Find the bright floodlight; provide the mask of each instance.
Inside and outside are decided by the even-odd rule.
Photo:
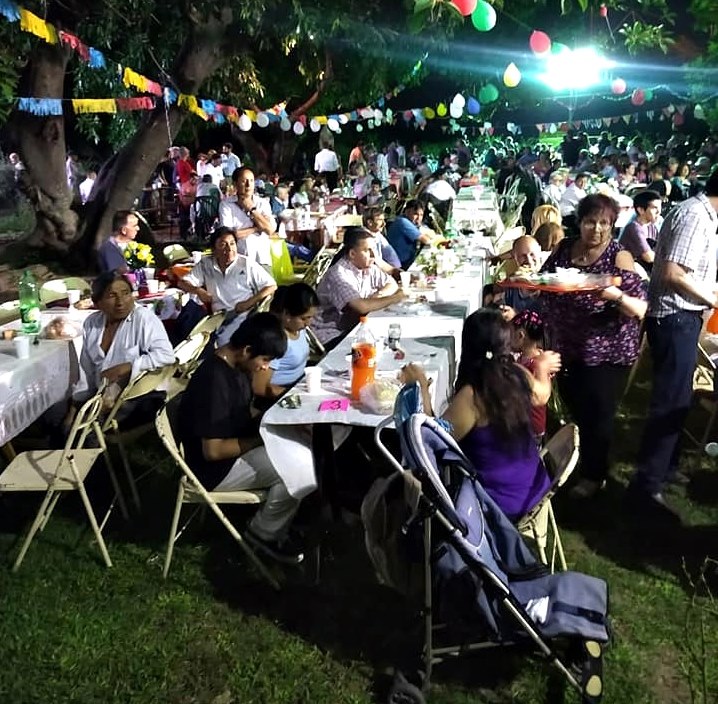
[[[608,60],[601,56],[592,48],[587,47],[573,50],[567,50],[556,54],[552,54],[547,58],[545,72],[539,75],[540,80],[555,91],[568,90],[586,88],[601,82],[603,72],[614,66],[614,62]]]

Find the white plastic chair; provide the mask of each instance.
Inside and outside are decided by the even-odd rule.
[[[542,449],[541,457],[551,479],[551,484],[541,500],[524,516],[517,521],[517,527],[519,531],[535,540],[541,561],[554,571],[556,556],[563,571],[568,569],[558,527],[552,507],[551,500],[560,487],[563,486],[575,468],[579,457],[579,434],[577,424],[567,424],[554,434]],[[549,529],[552,534],[551,562],[547,560],[546,549],[549,538]]]
[[[199,321],[188,334],[187,339],[191,338],[200,333],[204,333],[209,336],[219,328],[223,322],[226,315],[226,311],[219,311],[206,316]]]
[[[279,584],[236,528],[228,519],[219,504],[229,504],[258,505],[266,501],[266,492],[259,490],[247,490],[220,492],[211,492],[206,490],[186,462],[182,452],[176,441],[173,428],[181,397],[176,397],[169,402],[158,415],[155,422],[158,435],[173,459],[182,472],[179,482],[176,504],[170,528],[170,532],[162,577],[167,578],[170,567],[175,544],[184,532],[200,507],[206,506],[213,512],[257,568],[262,575],[275,589],[279,589]],[[194,504],[198,506],[179,532],[178,527],[183,504]]]
[[[101,392],[86,401],[77,413],[64,449],[60,450],[33,450],[18,454],[0,475],[0,492],[38,491],[46,492],[37,514],[25,538],[12,568],[13,573],[18,570],[36,533],[44,529],[62,493],[70,491],[78,491],[105,563],[110,568],[112,564],[92,507],[85,489],[84,481],[97,459],[106,449],[102,439],[98,420],[102,405]],[[100,440],[100,448],[85,448],[84,444],[91,432]],[[117,481],[110,467],[110,474],[113,484],[117,489]]]
[[[185,389],[190,378],[199,365],[199,359],[203,352],[209,339],[210,335],[204,332],[200,332],[182,341],[174,348],[174,352],[177,366],[174,376],[169,381],[168,392],[168,398],[172,398],[183,391]]]

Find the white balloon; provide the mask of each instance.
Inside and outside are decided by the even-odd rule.
[[[374,112],[374,118],[375,122],[380,122],[383,118],[383,114],[381,110],[379,109],[375,109]]]
[[[455,103],[450,104],[450,113],[451,117],[456,118],[460,118],[463,112],[463,108]]]
[[[239,119],[238,123],[239,129],[243,131],[247,131],[251,130],[252,124],[251,120],[248,115],[242,114]]]
[[[310,122],[310,128],[312,132],[318,132],[321,128],[321,126],[319,122],[314,117]]]
[[[462,94],[458,93],[453,97],[452,104],[456,105],[462,109],[465,107],[465,99]]]
[[[264,128],[268,126],[269,124],[269,118],[266,113],[262,112],[257,117],[257,124],[260,128]]]
[[[342,133],[342,131],[341,127],[338,126],[336,130],[337,135]]]
[[[367,122],[369,129],[373,129],[375,125],[374,121],[373,119],[369,119]]]
[[[293,126],[293,132],[298,136],[303,134],[304,132],[304,125],[300,122],[295,122]]]
[[[280,129],[283,131],[287,131],[291,130],[292,126],[290,120],[286,117],[281,119],[280,124]]]
[[[338,119],[339,123],[343,125],[348,123],[349,121],[349,116],[346,114],[339,114]]]
[[[359,112],[362,118],[367,119],[371,119],[374,115],[374,111],[370,108],[364,108],[359,111]]]
[[[363,127],[359,122],[356,126],[356,130],[357,132],[361,132],[363,131]]]
[[[329,130],[335,132],[339,131],[339,124],[337,120],[333,118],[329,118],[327,122],[327,126]]]

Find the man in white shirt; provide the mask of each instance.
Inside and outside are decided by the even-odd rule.
[[[212,182],[219,189],[225,177],[224,172],[224,167],[222,161],[222,155],[215,153],[212,157],[208,165],[205,166],[204,170],[204,174],[210,174]]]
[[[233,179],[237,196],[228,198],[220,204],[219,217],[221,226],[233,229],[238,240],[237,251],[252,261],[256,261],[267,269],[271,269],[270,237],[276,233],[276,226],[268,199],[255,194],[255,179],[253,171],[247,167],[240,167],[234,174]]]
[[[224,179],[228,182],[232,180],[234,172],[242,166],[241,161],[237,155],[233,153],[233,145],[230,143],[226,143],[222,145],[221,163]]]
[[[246,317],[251,308],[276,290],[276,282],[258,263],[238,253],[237,239],[232,228],[220,226],[212,235],[210,242],[212,249],[212,256],[202,258],[178,284],[180,288],[196,296],[214,312],[225,310],[230,312],[218,333],[218,344],[225,344],[232,334]]]
[[[377,153],[376,158],[375,175],[381,182],[382,190],[388,187],[390,174],[389,173],[389,167],[387,155],[387,148],[385,147]]]
[[[316,154],[314,164],[314,171],[319,175],[324,177],[330,192],[337,188],[339,179],[342,177],[342,172],[338,157],[334,151],[327,144],[323,144],[321,150]]]
[[[80,183],[79,188],[81,202],[83,205],[86,204],[89,199],[90,195],[96,179],[96,171],[88,171],[85,179]]]
[[[566,227],[572,227],[575,223],[575,215],[578,204],[587,194],[586,188],[589,178],[587,174],[583,173],[579,173],[575,178],[574,182],[568,186],[561,197],[559,205],[560,212]]]

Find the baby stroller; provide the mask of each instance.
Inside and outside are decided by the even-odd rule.
[[[417,385],[409,385],[400,392],[393,417],[386,418],[375,430],[375,443],[397,471],[388,479],[376,481],[362,508],[368,550],[381,581],[409,593],[406,568],[399,563],[410,551],[407,546],[413,536],[421,546],[423,581],[418,591],[423,600],[423,652],[420,672],[414,679],[397,671],[389,698],[391,704],[422,704],[422,689],[428,687],[432,666],[448,658],[476,650],[509,645],[526,647],[550,663],[580,695],[584,704],[599,703],[603,692],[602,669],[602,649],[609,639],[607,628],[607,585],[604,581],[572,571],[553,574],[532,555],[519,532],[482,488],[469,461],[440,421],[420,413],[411,413],[419,397]],[[391,483],[399,500],[381,514],[382,530],[392,523],[394,536],[371,534],[372,510],[382,503],[376,497],[386,493]],[[401,466],[382,442],[381,433],[394,422],[404,458]]]

